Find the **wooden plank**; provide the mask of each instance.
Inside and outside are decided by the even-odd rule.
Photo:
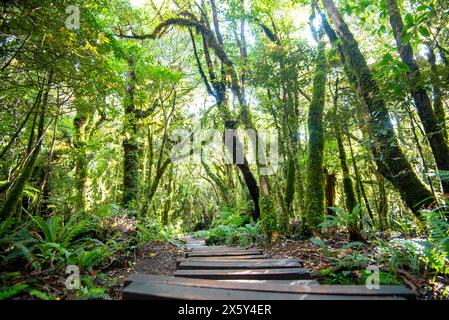
[[[259,262],[270,261],[279,260],[277,259],[267,259],[269,258],[264,256],[258,255],[250,255],[246,256],[225,256],[203,257],[185,257],[177,259],[176,263],[176,267],[178,268],[180,264],[180,263],[188,261],[193,262],[201,262],[205,261],[212,262],[221,262],[225,261],[234,262],[240,262],[255,261]],[[282,259],[285,260],[289,260],[287,259]]]
[[[263,291],[276,291],[277,287],[272,287],[271,285],[294,286],[315,286],[320,284],[315,280],[242,280],[214,280],[198,279],[175,277],[171,277],[145,274],[141,273],[129,275],[124,284],[125,287],[132,282],[152,282],[185,285],[192,284],[196,286],[209,287],[218,287],[223,286],[230,289],[243,289]],[[253,284],[259,284],[264,286],[258,286]],[[226,283],[230,283],[230,285],[226,285]]]
[[[301,294],[265,292],[242,290],[236,290],[209,288],[189,287],[179,285],[142,282],[133,282],[123,290],[123,299],[128,300],[174,299],[191,300],[397,300],[402,298],[390,297],[366,296],[353,296],[323,295]]]
[[[262,251],[261,249],[255,248],[236,247],[222,246],[203,246],[205,247],[200,247],[192,249],[194,251],[248,251],[253,250]]]
[[[266,259],[270,258],[264,255],[256,254],[254,255],[244,255],[224,256],[195,256],[191,257],[187,255],[186,257],[180,258],[180,260],[187,259],[194,259],[198,261],[200,260],[205,261],[209,260],[210,261],[214,261],[233,260],[233,259],[237,260],[241,260],[246,259],[244,260],[251,259]]]
[[[205,252],[197,251],[187,252],[186,255],[188,257],[203,257],[230,256],[239,256],[258,255],[262,256],[261,252],[256,250],[251,250],[243,251],[239,250],[241,251],[215,251],[217,252],[211,251],[203,251]]]
[[[260,269],[256,270],[242,269],[218,270],[179,270],[174,273],[175,277],[182,277],[206,279],[259,279],[266,280],[271,279],[271,280],[310,279],[310,273],[307,269],[301,268],[286,268],[284,269]]]
[[[259,258],[254,258],[248,259],[247,257],[249,256],[243,256],[243,258],[237,258],[233,256],[229,257],[194,257],[190,258],[190,257],[177,259],[177,262],[181,263],[182,262],[232,262],[236,263],[241,262],[278,262],[276,261],[293,262],[291,261],[297,262],[302,265],[302,261],[295,259],[272,259],[267,257],[263,258],[260,258],[260,256],[256,256]]]
[[[195,249],[188,252],[186,253],[191,254],[210,254],[223,253],[223,254],[227,253],[246,254],[250,253],[253,254],[262,254],[262,251],[260,250],[255,249],[247,250],[195,250]]]
[[[242,290],[300,294],[327,295],[354,296],[398,296],[410,299],[415,299],[416,297],[412,291],[402,286],[386,286],[382,285],[379,290],[368,290],[365,286],[349,285],[317,285],[317,282],[313,280],[302,280],[288,281],[282,280],[260,281],[238,281],[193,279],[142,275],[134,277],[135,281],[164,284],[171,284],[183,286],[236,290]]]
[[[217,282],[234,283],[258,284],[264,284],[263,288],[270,288],[269,286],[267,287],[266,285],[274,284],[276,285],[280,284],[284,285],[297,286],[316,286],[320,285],[318,281],[314,280],[240,280],[236,279],[238,280],[212,280]],[[180,279],[182,278],[178,278],[176,279]]]
[[[214,261],[185,261],[180,263],[178,269],[181,270],[194,270],[217,269],[269,269],[292,268],[299,268],[300,264],[296,261],[292,260],[288,261],[281,260],[269,261],[243,261],[222,261],[218,262]]]

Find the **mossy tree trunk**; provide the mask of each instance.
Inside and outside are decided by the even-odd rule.
[[[73,121],[75,129],[74,147],[76,148],[75,173],[75,179],[76,195],[75,204],[78,209],[84,211],[86,207],[86,193],[88,174],[88,164],[86,152],[86,129],[89,119],[89,113],[84,110],[82,106],[78,106],[77,113]]]
[[[335,81],[335,88],[333,94],[333,112],[332,116],[334,132],[337,143],[339,155],[340,164],[342,172],[343,178],[342,180],[345,197],[345,208],[347,212],[351,212],[357,203],[356,197],[354,192],[353,183],[350,173],[349,167],[347,161],[347,157],[343,141],[342,128],[341,120],[338,116],[338,112],[340,89],[340,83],[338,75]]]
[[[354,191],[352,179],[350,175],[349,168],[347,162],[346,152],[343,143],[342,135],[340,129],[336,133],[336,137],[339,151],[339,155],[340,163],[343,175],[343,185],[345,196],[345,204],[347,212],[352,212],[353,208],[355,207],[357,202]]]
[[[277,215],[275,210],[275,206],[272,195],[270,195],[270,191],[269,182],[266,177],[262,177],[261,182],[261,193],[259,199],[260,212],[261,214],[260,221],[262,230],[266,238],[270,240],[275,240],[275,235],[278,230],[278,226]]]
[[[333,210],[329,209],[329,207],[333,207],[335,206],[336,194],[336,182],[337,182],[336,178],[336,174],[329,172],[325,167],[325,195],[327,211],[327,214],[333,214]]]
[[[213,31],[206,26],[196,21],[192,21],[181,19],[173,19],[159,25],[185,25],[195,27],[200,33],[202,37],[203,52],[206,63],[208,76],[202,66],[199,54],[197,49],[193,33],[190,29],[190,33],[194,54],[200,74],[208,92],[215,100],[223,120],[225,130],[233,130],[237,129],[238,121],[234,120],[229,109],[227,104],[226,83],[227,78],[232,80],[231,89],[239,99],[239,103],[242,110],[243,122],[246,123],[250,122],[247,112],[247,107],[239,84],[234,65],[223,49],[223,44],[217,18],[215,3],[211,3],[213,11],[213,18],[216,38]],[[254,204],[254,210],[252,214],[252,218],[257,221],[260,217],[259,198],[259,187],[256,179],[250,168],[250,166],[244,154],[242,163],[233,162],[242,174],[249,193]],[[233,144],[227,144],[228,150],[235,159],[236,150],[243,150],[240,140],[236,137]],[[212,49],[221,62],[221,70],[216,71],[210,55],[210,47]]]
[[[22,169],[20,174],[7,194],[5,201],[0,211],[0,219],[3,220],[7,217],[15,214],[19,211],[23,193],[26,184],[33,175],[37,158],[38,158],[45,133],[45,126],[46,110],[48,99],[52,84],[53,72],[50,71],[44,91],[42,100],[35,114],[39,117],[37,128],[37,135],[34,141],[34,125],[30,135],[29,150]],[[38,94],[38,99],[40,102],[41,91]]]
[[[134,96],[135,92],[136,76],[134,68],[134,62],[133,58],[128,58],[128,65],[129,69],[128,74],[128,83],[126,89],[126,94],[124,104],[123,145],[124,156],[123,165],[123,196],[122,200],[124,208],[135,208],[138,194],[139,154],[139,147],[137,137],[137,121]]]
[[[396,0],[386,0],[387,8],[389,14],[390,20],[397,46],[402,62],[406,64],[409,68],[407,72],[411,94],[420,119],[422,123],[436,162],[438,169],[442,171],[449,171],[449,147],[444,132],[444,127],[439,122],[433,109],[432,104],[422,81],[420,71],[415,59],[413,50],[409,42],[404,43],[404,27],[398,6]],[[444,193],[449,193],[449,180],[441,180]]]
[[[318,45],[317,51],[316,68],[313,83],[313,92],[309,110],[308,123],[309,138],[307,162],[306,206],[306,218],[307,228],[311,231],[318,231],[318,225],[322,222],[323,215],[325,210],[324,203],[325,194],[324,189],[323,164],[324,143],[323,120],[323,114],[325,102],[327,75],[327,61],[325,53],[325,43],[321,40]]]
[[[446,140],[448,139],[447,133],[446,122],[446,114],[443,105],[442,93],[438,70],[436,63],[436,59],[433,46],[431,44],[427,44],[428,53],[427,58],[430,65],[432,74],[431,76],[433,88],[433,106],[436,117],[439,125],[441,125],[443,132],[443,134]]]
[[[332,22],[341,41],[342,59],[346,66],[349,73],[349,79],[355,80],[355,85],[362,101],[364,107],[372,142],[371,141],[370,148],[376,160],[379,171],[397,188],[408,207],[412,210],[414,214],[419,215],[419,209],[422,204],[427,205],[431,203],[432,193],[419,179],[400,148],[386,105],[384,98],[380,94],[378,85],[373,78],[366,61],[359,48],[358,44],[346,23],[332,0],[321,0]]]

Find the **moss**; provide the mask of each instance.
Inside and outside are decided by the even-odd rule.
[[[294,164],[295,158],[291,157],[288,162],[287,174],[287,178],[285,196],[285,202],[287,209],[290,209],[292,204],[295,191],[295,178],[296,174],[295,169],[295,162]]]
[[[82,108],[78,108],[77,113],[73,121],[75,129],[75,136],[74,145],[76,149],[76,170],[75,179],[76,187],[77,191],[75,204],[78,209],[84,211],[86,204],[86,188],[88,177],[88,170],[87,168],[88,164],[86,150],[87,152],[86,139],[86,128],[90,117],[89,113]]]
[[[273,202],[270,196],[261,195],[259,198],[259,203],[261,218],[261,224],[262,230],[264,234],[267,239],[271,239],[273,233],[278,231],[277,222],[276,211],[275,211]]]
[[[130,69],[128,76],[128,84],[124,101],[125,107],[125,115],[123,125],[123,134],[124,138],[123,142],[124,160],[123,183],[123,197],[122,201],[125,208],[133,209],[136,205],[138,197],[139,164],[139,144],[137,138],[137,124],[138,120],[135,114],[134,93],[136,80],[136,76],[134,70],[134,62],[131,58],[128,62]]]
[[[362,106],[364,106],[371,139],[370,148],[373,155],[376,160],[379,172],[385,177],[397,188],[400,193],[402,198],[415,215],[419,216],[419,209],[421,204],[430,205],[432,198],[432,194],[425,185],[421,182],[399,146],[399,144],[387,109],[385,100],[381,95],[377,84],[373,77],[365,59],[359,48],[358,44],[339,11],[331,0],[322,0],[323,4],[336,28],[342,44],[342,61],[345,63],[346,69],[349,73],[349,77],[363,101]]]
[[[325,209],[324,204],[325,193],[324,190],[323,164],[324,139],[323,128],[323,113],[325,102],[325,98],[327,74],[327,62],[325,54],[325,44],[322,40],[318,47],[317,58],[317,62],[313,87],[313,93],[312,100],[310,105],[308,122],[309,138],[307,170],[306,218],[306,222],[311,230],[317,230],[322,220]]]

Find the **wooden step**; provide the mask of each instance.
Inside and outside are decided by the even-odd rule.
[[[395,286],[383,285],[378,289],[368,289],[362,285],[319,285],[316,280],[222,280],[211,280],[169,277],[138,274],[129,277],[128,280],[134,282],[141,282],[178,285],[193,287],[214,288],[220,289],[260,291],[286,293],[305,294],[315,294],[351,296],[355,295],[360,296],[398,296],[410,299],[414,299],[415,295],[411,290],[403,286]]]
[[[234,260],[264,259],[268,259],[269,257],[264,255],[258,254],[254,254],[256,255],[243,255],[223,256],[190,256],[186,255],[185,257],[181,258],[180,259],[180,260],[185,259],[194,259],[198,261],[200,260],[205,261],[207,260],[212,261],[223,261]]]
[[[256,248],[237,247],[223,246],[202,246],[204,247],[193,248],[192,251],[241,251],[256,250],[261,251],[260,249]]]
[[[188,252],[193,254],[204,253],[254,253],[261,254],[263,250],[255,249],[244,249],[238,248],[214,249],[206,248],[208,249],[200,248],[195,248],[191,250]]]
[[[297,268],[301,267],[298,261],[290,260],[280,260],[262,261],[241,261],[243,260],[232,261],[184,261],[179,264],[178,269],[181,270],[193,270],[216,269],[270,269],[293,268]]]
[[[331,295],[299,294],[264,292],[238,290],[218,289],[178,286],[180,285],[155,284],[143,283],[133,283],[123,290],[123,299],[128,300],[159,300],[163,299],[188,300],[278,300],[405,300],[400,297],[372,296],[351,296]]]
[[[261,251],[259,250],[248,250],[242,251],[244,250],[230,251],[219,251],[221,250],[215,251],[199,250],[195,250],[193,251],[185,253],[187,257],[206,257],[227,256],[229,257],[234,256],[252,256],[257,255],[262,256]]]
[[[274,292],[240,289],[215,288],[184,285],[185,284],[165,283],[157,282],[133,282],[126,287],[123,292],[123,298],[127,300],[168,299],[203,300],[302,300],[396,300],[403,300],[404,298],[399,296],[383,295],[363,295],[343,294],[345,295],[314,293]],[[302,286],[305,288],[320,288],[321,286],[312,287]],[[220,281],[210,281],[221,284]]]
[[[264,258],[260,258],[260,256],[256,256],[259,258],[253,258],[249,259],[246,257],[252,257],[250,256],[244,256],[241,258],[237,258],[235,256],[231,257],[193,257],[181,258],[177,259],[177,265],[178,265],[183,262],[232,262],[236,263],[241,262],[265,262],[288,261],[295,261],[299,263],[300,265],[304,264],[302,260],[292,259],[274,259],[263,256],[262,257]]]
[[[315,286],[320,285],[318,281],[316,280],[259,280],[251,279],[241,280],[235,279],[237,280],[212,280],[218,282],[233,283],[237,283],[258,284],[276,284],[302,286]],[[194,281],[198,281],[198,278],[197,280]],[[203,279],[200,280],[203,281]],[[179,279],[181,278],[176,278]]]
[[[222,286],[229,289],[242,289],[262,291],[276,291],[277,288],[293,286],[315,286],[320,284],[315,280],[247,280],[249,279],[241,280],[215,280],[199,279],[176,277],[171,277],[145,274],[141,273],[136,273],[128,276],[124,283],[125,287],[132,282],[151,282],[184,285],[188,286],[190,285],[202,287],[220,288]]]
[[[174,276],[177,277],[197,278],[206,279],[246,279],[277,280],[304,279],[310,279],[310,273],[307,269],[301,268],[286,268],[284,269],[260,269],[256,270],[244,269],[215,270],[179,270],[175,272]]]

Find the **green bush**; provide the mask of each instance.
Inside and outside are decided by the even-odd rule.
[[[424,218],[424,227],[426,236],[421,238],[407,239],[395,239],[388,242],[379,240],[379,250],[384,261],[388,261],[392,269],[402,268],[411,270],[417,274],[425,270],[433,272],[437,275],[449,275],[449,224],[447,216],[447,208],[448,204],[446,199],[445,206],[439,207],[432,210],[424,210],[420,212]]]
[[[246,223],[249,219],[248,217],[237,214],[226,214],[221,223],[217,225],[213,228],[207,231],[201,231],[201,233],[196,233],[197,236],[201,234],[205,239],[207,245],[220,245],[224,244],[231,245],[247,246],[255,242],[260,234],[260,226],[259,222]]]

